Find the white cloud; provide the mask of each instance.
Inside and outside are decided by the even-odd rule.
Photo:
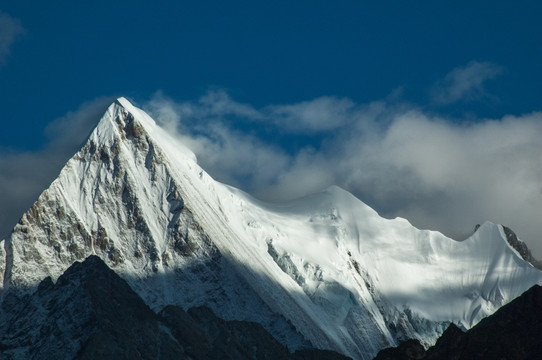
[[[484,88],[484,83],[502,73],[502,68],[495,64],[488,62],[483,62],[471,61],[464,67],[459,67],[454,69],[441,81],[434,86],[432,93],[433,102],[440,105],[448,105],[462,100],[467,101],[478,99],[489,96]]]
[[[25,211],[30,207],[40,194],[56,177],[67,160],[77,151],[105,111],[107,107],[115,98],[103,98],[81,105],[76,111],[68,113],[63,117],[54,121],[47,127],[46,132],[50,139],[49,144],[41,151],[18,153],[0,149],[0,239],[7,235]]]
[[[157,122],[171,132],[175,131],[181,139],[196,155],[201,165],[205,168],[213,169],[212,173],[218,180],[237,186],[241,186],[250,191],[254,190],[251,185],[271,182],[291,160],[287,154],[276,146],[248,133],[235,129],[230,122],[225,119],[229,116],[242,117],[248,122],[259,121],[263,118],[262,114],[250,106],[234,102],[225,92],[214,92],[207,94],[196,102],[178,103],[158,92],[143,108],[152,114]]]
[[[386,178],[384,185],[376,187],[381,194],[374,200],[377,206],[392,214],[405,217],[422,227],[442,230],[458,238],[474,223],[489,220],[511,226],[541,253],[541,228],[536,219],[542,215],[542,197],[539,191],[542,177],[542,145],[538,139],[542,136],[542,113],[513,118],[508,117],[497,121],[486,121],[466,126],[460,126],[438,119],[432,119],[419,112],[413,112],[397,118],[382,138],[375,143],[372,153],[376,158],[356,164],[360,167],[368,167],[379,178]],[[376,183],[374,176],[361,177],[350,184],[350,188],[363,198],[372,196],[365,190],[367,185]],[[359,153],[364,154],[366,150],[359,148]]]
[[[192,110],[200,110],[199,116],[203,117],[215,116],[222,117],[230,115],[256,120],[261,116],[251,105],[243,104],[233,101],[227,93],[222,90],[208,92],[205,96],[200,98],[197,106],[192,108]]]
[[[291,105],[269,106],[263,109],[267,118],[271,119],[279,126],[284,127],[289,131],[305,133],[313,133],[327,131],[335,129],[353,121],[352,115],[356,112],[356,105],[349,99],[340,99],[333,97],[321,97],[311,101],[307,101]]]
[[[238,103],[225,93],[213,92],[194,102],[177,102],[161,94],[156,94],[144,107],[164,126],[179,136],[197,155],[199,163],[213,176],[219,180],[239,187],[269,201],[283,201],[305,195],[335,184],[348,190],[386,216],[407,218],[418,227],[439,230],[457,239],[467,235],[477,223],[489,220],[509,226],[542,258],[542,141],[542,112],[459,124],[448,119],[431,116],[412,104],[395,104],[384,101],[367,104],[358,104],[348,99],[320,98],[298,104],[273,105],[258,109],[248,104]],[[61,166],[79,146],[113,98],[103,98],[84,105],[49,126],[49,132],[56,135],[46,149],[37,153],[15,154],[3,153],[0,157],[0,204],[11,204],[0,209],[0,224],[5,232],[57,174]],[[316,121],[300,120],[293,125],[283,119],[301,119],[309,113],[321,116]]]
[[[541,256],[542,246],[540,219],[542,215],[542,155],[542,113],[460,124],[447,119],[432,117],[412,105],[394,105],[383,102],[360,105],[346,99],[323,98],[292,105],[275,105],[257,110],[246,104],[236,104],[234,100],[222,97],[220,107],[205,101],[177,104],[171,100],[162,108],[180,110],[169,118],[180,120],[179,130],[188,146],[194,150],[202,166],[218,179],[237,185],[266,200],[281,201],[305,195],[334,184],[344,187],[385,215],[406,217],[418,227],[439,230],[458,239],[467,235],[477,223],[489,220],[511,226]],[[288,154],[276,144],[288,141],[288,133],[315,134],[319,141],[301,144]],[[285,137],[268,139],[267,132],[243,132],[243,122],[264,122],[263,128],[279,127]],[[246,119],[236,123],[221,120],[239,106],[243,106]],[[285,119],[299,119],[294,125],[284,127]],[[205,108],[226,109],[223,113],[206,111]],[[308,114],[317,114],[315,122],[303,117]],[[195,119],[189,114],[200,114]],[[181,111],[190,107],[190,113]]]
[[[271,105],[258,109],[250,105],[236,102],[224,90],[210,91],[195,102],[177,103],[160,92],[155,93],[145,107],[160,118],[162,124],[170,124],[181,123],[187,120],[193,124],[196,122],[207,123],[212,120],[230,123],[239,122],[261,126],[272,126],[283,132],[311,134],[328,131],[339,128],[355,121],[355,115],[359,112],[358,105],[346,98],[322,97],[294,104],[280,105]]]
[[[15,19],[4,13],[0,12],[0,66],[4,63],[10,53],[11,46],[15,41],[24,31],[23,27],[17,19]]]
[[[70,111],[64,116],[53,121],[46,127],[45,132],[50,140],[49,149],[54,149],[63,152],[67,150],[76,151],[83,143],[105,112],[107,108],[115,99],[114,97],[101,97],[92,101],[83,103],[74,111]]]

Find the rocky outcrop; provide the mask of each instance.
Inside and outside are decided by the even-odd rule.
[[[502,226],[504,233],[505,233],[507,242],[520,254],[522,258],[530,263],[535,267],[542,270],[542,262],[533,256],[530,250],[524,242],[520,240],[514,232],[509,228],[505,226]]]

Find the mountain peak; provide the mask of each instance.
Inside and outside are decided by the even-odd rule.
[[[153,119],[151,118],[145,113],[134,106],[124,97],[119,97],[110,105],[99,123],[97,127],[98,131],[112,132],[124,138],[128,135],[142,135],[142,131],[145,126],[151,129],[156,125]],[[136,130],[132,127],[141,127],[141,129]],[[138,132],[138,134],[134,134],[134,132]]]
[[[155,121],[145,112],[132,104],[129,100],[124,97],[120,97],[115,100],[111,106],[116,106],[125,110],[123,112],[133,115],[132,116],[135,120],[147,126],[152,127],[156,126]]]
[[[320,348],[333,349],[359,359],[371,358],[381,348],[396,344],[401,339],[415,337],[427,345],[436,339],[451,321],[468,328],[534,284],[542,282],[542,272],[530,266],[504,244],[501,228],[484,225],[470,238],[462,242],[452,240],[439,233],[417,229],[404,219],[385,219],[349,193],[337,187],[285,204],[265,204],[215,181],[196,163],[194,154],[152,120],[150,116],[120,97],[108,109],[82,149],[67,163],[58,177],[23,217],[4,244],[0,259],[4,289],[29,294],[49,275],[53,282],[74,262],[96,255],[130,284],[149,306],[155,310],[171,304],[187,308],[206,305],[223,318],[259,322],[289,349],[304,348],[310,343]]]
[[[117,104],[126,108],[133,107],[133,106],[130,101],[126,98],[121,96],[122,97],[118,97],[115,101]]]

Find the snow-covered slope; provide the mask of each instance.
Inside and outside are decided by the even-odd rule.
[[[128,281],[151,307],[158,310],[168,303],[188,307],[207,304],[222,318],[258,321],[292,350],[306,346],[309,342],[320,348],[332,349],[359,359],[370,359],[382,348],[397,345],[397,340],[413,336],[428,344],[434,341],[451,321],[468,328],[536,283],[542,283],[542,273],[523,260],[508,244],[500,224],[484,223],[468,240],[457,242],[437,232],[416,229],[404,219],[387,220],[347,192],[336,187],[290,203],[278,205],[263,203],[238,190],[216,182],[198,166],[194,155],[162,129],[146,114],[121,97],[110,107],[85,145],[66,165],[59,176],[24,216],[4,244],[0,264],[3,276],[3,293],[31,291],[45,276],[57,277],[75,261],[95,253]]]

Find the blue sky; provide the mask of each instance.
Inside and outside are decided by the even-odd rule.
[[[54,6],[42,1],[6,0],[0,4],[0,105],[3,130],[0,134],[0,231],[5,232],[48,184],[99,119],[100,112],[116,96],[126,96],[180,134],[192,146],[202,164],[213,176],[268,200],[286,200],[337,182],[386,216],[404,216],[420,227],[438,229],[459,239],[484,219],[507,224],[542,254],[539,219],[542,214],[540,137],[542,73],[542,6],[539,2],[333,1],[157,1],[57,1]]]
[[[0,11],[18,20],[25,31],[13,42],[0,70],[1,96],[4,122],[15,125],[0,135],[1,144],[18,148],[42,146],[44,125],[84,102],[100,96],[123,95],[145,100],[158,89],[177,99],[194,99],[214,87],[227,89],[236,99],[258,106],[296,102],[331,95],[350,98],[361,103],[382,99],[397,89],[402,89],[404,99],[430,107],[430,87],[450,71],[471,61],[489,62],[504,68],[497,79],[484,84],[490,96],[478,101],[439,107],[434,109],[461,117],[465,111],[483,117],[493,117],[508,113],[523,113],[538,109],[542,74],[539,68],[542,63],[541,28],[538,22],[541,12],[540,5],[533,1],[514,6],[507,2],[467,2],[403,1],[368,2],[352,1],[284,1],[272,2],[226,1],[170,1],[56,2],[54,7],[47,2],[18,0],[2,2]]]

